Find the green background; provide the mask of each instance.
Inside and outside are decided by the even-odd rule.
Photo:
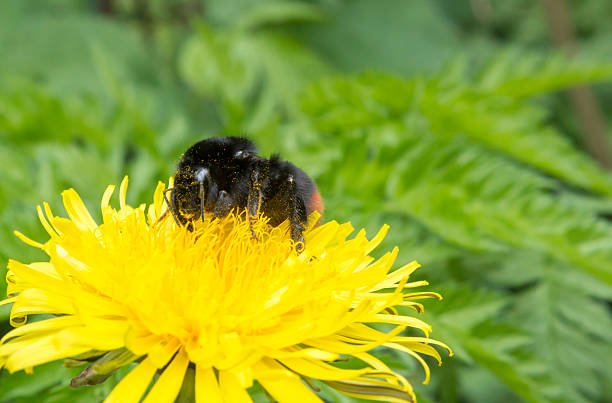
[[[445,298],[442,302],[428,301],[422,318],[434,326],[433,337],[447,342],[457,353],[440,367],[433,361],[430,385],[421,385],[425,375],[412,359],[381,349],[377,354],[414,384],[421,402],[612,402],[612,177],[608,171],[612,88],[612,3],[605,0],[544,1],[516,0],[356,0],[278,1],[246,0],[70,0],[54,1],[2,0],[0,6],[0,270],[2,277],[9,257],[26,262],[45,258],[38,251],[23,244],[11,233],[16,228],[38,242],[47,239],[35,215],[35,206],[46,200],[57,213],[63,212],[59,192],[73,186],[98,218],[99,200],[106,186],[130,175],[129,203],[149,202],[156,182],[169,178],[181,153],[193,142],[214,135],[241,134],[254,138],[265,156],[276,152],[300,166],[315,179],[326,202],[325,218],[348,221],[372,234],[385,222],[392,228],[379,252],[400,246],[398,265],[415,259],[424,265],[411,278],[428,280]],[[102,400],[121,374],[96,387],[68,388],[72,371],[55,362],[36,369],[34,375],[0,373],[0,402],[88,402]],[[576,56],[569,60],[550,38],[548,20],[564,3],[575,40]],[[583,84],[595,100],[584,115],[577,114],[575,93],[566,89]],[[8,330],[8,307],[0,308],[0,335]],[[349,398],[323,390],[326,401],[349,402]],[[589,147],[598,132],[604,138]],[[599,130],[584,129],[596,121]]]

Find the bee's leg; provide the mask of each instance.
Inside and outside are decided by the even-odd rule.
[[[292,175],[288,177],[285,190],[289,201],[289,215],[291,239],[296,243],[296,250],[299,254],[304,249],[304,243],[303,232],[305,228],[305,224],[307,221],[307,214],[304,200],[298,195],[296,183]]]
[[[181,225],[177,216],[177,213],[175,212],[174,197],[174,188],[168,188],[163,192],[163,196],[166,203],[168,207],[168,209],[171,213],[177,225]],[[172,203],[168,200],[166,193],[168,192],[173,192],[172,197]]]
[[[233,202],[229,194],[224,189],[219,192],[218,198],[215,205],[214,214],[214,218],[222,218],[228,215],[232,208]]]
[[[259,213],[263,198],[262,189],[262,182],[263,176],[262,170],[259,164],[251,171],[247,203],[247,215],[249,220],[249,224],[253,238],[256,238],[256,235],[253,230],[252,227],[254,219]]]

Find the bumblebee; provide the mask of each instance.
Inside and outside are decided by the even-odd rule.
[[[289,219],[291,239],[298,245],[304,241],[302,234],[309,214],[315,211],[323,214],[323,202],[317,187],[305,172],[290,162],[281,160],[279,155],[274,155],[269,159],[257,155],[256,146],[250,140],[240,137],[214,137],[199,142],[190,147],[181,157],[174,177],[174,187],[169,189],[170,200],[165,196],[169,209],[177,224],[192,227],[192,220],[205,220],[205,214],[218,218],[225,217],[232,209],[246,210],[250,223],[260,212],[269,218],[269,225],[276,226]]]

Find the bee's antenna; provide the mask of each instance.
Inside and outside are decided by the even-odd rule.
[[[181,225],[174,210],[175,206],[168,200],[166,193],[170,191],[170,192],[174,192],[174,188],[168,188],[163,192],[163,196],[168,208],[172,215],[177,225]]]
[[[204,185],[203,181],[200,181],[199,184],[200,197],[201,205],[201,220],[204,221],[204,217],[205,201],[204,197],[205,193],[204,189]]]

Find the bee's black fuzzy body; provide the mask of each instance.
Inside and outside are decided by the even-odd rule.
[[[323,207],[321,198],[316,186],[306,173],[292,163],[281,160],[277,154],[269,159],[258,156],[255,145],[247,139],[239,137],[218,137],[200,141],[189,148],[180,159],[174,179],[174,188],[170,189],[171,195],[169,203],[171,212],[177,222],[184,225],[195,219],[204,219],[204,213],[211,213],[216,217],[224,217],[233,209],[246,209],[250,221],[261,212],[268,217],[271,225],[276,226],[289,219],[292,239],[297,242],[303,242],[302,234],[309,214],[315,210],[322,214]]]

